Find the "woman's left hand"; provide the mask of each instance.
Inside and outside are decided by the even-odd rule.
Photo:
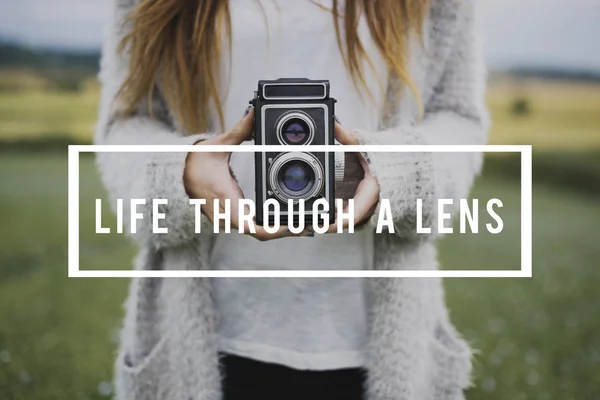
[[[363,177],[358,184],[353,198],[354,206],[354,226],[356,227],[365,222],[371,217],[377,206],[379,200],[380,190],[379,185],[376,179],[372,174],[364,157],[360,154],[354,154],[363,170]],[[335,124],[335,137],[340,144],[345,145],[359,145],[360,143],[358,136],[354,132],[344,129],[337,121]],[[337,222],[329,226],[328,233],[338,233],[338,223]],[[348,228],[348,219],[343,220],[343,229]],[[346,205],[344,211],[347,212]]]

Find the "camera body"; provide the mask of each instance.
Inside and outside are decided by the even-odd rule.
[[[335,192],[336,170],[338,179],[343,179],[343,166],[334,152],[310,152],[311,145],[333,145],[335,141],[334,137],[335,99],[330,97],[330,85],[328,80],[312,80],[301,78],[295,79],[286,78],[274,80],[262,80],[258,82],[258,88],[252,101],[255,111],[255,145],[282,145],[294,147],[292,152],[255,152],[256,190],[256,222],[260,225],[267,223],[272,226],[275,219],[273,210],[265,211],[263,205],[267,200],[272,199],[279,203],[280,210],[279,215],[281,225],[287,224],[291,217],[296,223],[300,217],[298,203],[300,199],[304,200],[304,217],[307,225],[310,225],[313,217],[313,204],[318,199],[325,199],[329,205],[329,210],[319,209],[318,213],[332,224],[335,214]],[[293,201],[293,209],[289,210],[289,200]]]

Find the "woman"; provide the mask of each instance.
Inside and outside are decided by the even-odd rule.
[[[115,0],[114,21],[103,51],[101,117],[95,141],[101,144],[239,144],[251,139],[253,111],[238,121],[259,79],[294,77],[331,80],[332,95],[337,98],[336,112],[344,124],[335,124],[336,138],[343,144],[485,144],[488,124],[484,101],[484,73],[473,24],[474,0],[263,0]],[[187,400],[240,399],[460,399],[470,380],[471,351],[450,323],[440,279],[134,279],[131,285],[121,345],[116,365],[116,390],[118,400],[183,399]],[[253,194],[251,158],[241,153],[229,154],[197,153],[102,153],[97,160],[111,198],[168,198],[169,204],[162,209],[169,234],[152,234],[150,200],[134,235],[143,249],[134,263],[137,269],[401,269],[437,269],[434,235],[418,235],[415,228],[417,199],[423,199],[423,224],[436,227],[437,198],[465,198],[482,162],[481,154],[411,153],[362,153],[363,175],[356,190],[355,221],[367,223],[358,234],[315,235],[310,230],[295,238],[284,230],[270,236],[259,229],[253,237],[236,234],[212,235],[211,205],[214,198],[234,198]],[[379,199],[390,199],[395,233],[374,234]],[[194,234],[194,210],[188,203],[194,197],[207,199],[201,234]]]

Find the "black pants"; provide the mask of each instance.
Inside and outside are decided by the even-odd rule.
[[[363,394],[364,370],[356,368],[326,371],[310,371],[298,370],[275,364],[270,364],[231,355],[224,355],[222,360],[224,380],[223,382],[224,400],[363,400]]]

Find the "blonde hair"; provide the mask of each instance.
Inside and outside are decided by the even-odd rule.
[[[130,115],[145,96],[152,97],[156,83],[164,83],[161,87],[164,98],[176,120],[185,133],[205,132],[209,126],[209,111],[212,103],[217,113],[220,124],[224,127],[224,118],[218,82],[223,39],[227,39],[231,45],[231,29],[229,0],[142,0],[128,16],[126,23],[131,24],[132,28],[121,41],[119,51],[129,50],[130,57],[128,74],[116,98],[124,105],[126,115]],[[367,89],[363,73],[364,61],[370,62],[358,32],[359,17],[364,13],[372,38],[388,67],[412,92],[420,103],[418,92],[411,79],[407,66],[410,33],[415,33],[421,38],[424,18],[427,10],[427,0],[345,0],[344,11],[340,14],[340,0],[333,0],[332,13],[338,42],[347,68],[356,86]],[[339,20],[343,19],[343,30]]]

